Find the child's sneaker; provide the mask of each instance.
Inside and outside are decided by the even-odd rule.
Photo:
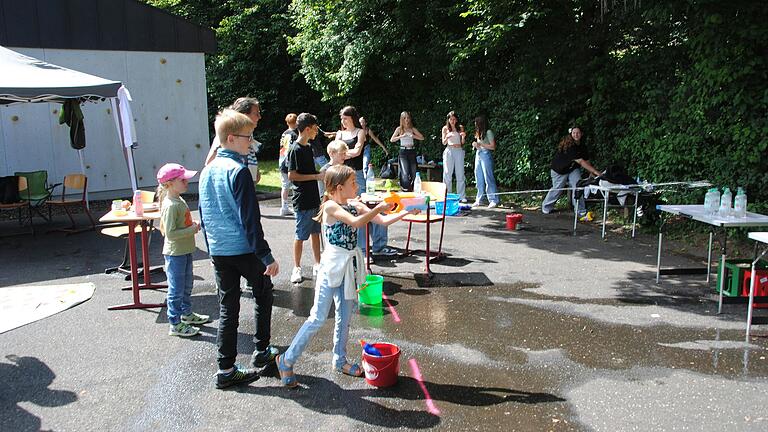
[[[235,365],[234,371],[226,374],[222,373],[216,373],[216,381],[215,385],[217,389],[223,389],[233,385],[250,383],[259,379],[258,372],[254,369],[242,369]]]
[[[270,345],[265,351],[255,351],[252,355],[252,365],[257,368],[262,368],[274,362],[276,357],[279,353],[278,349]]]
[[[189,337],[197,335],[199,332],[199,328],[190,325],[184,322],[181,322],[175,325],[171,324],[170,326],[169,333],[170,336]]]
[[[292,283],[298,284],[298,283],[302,282],[303,279],[300,267],[294,267],[291,274],[290,281]]]
[[[289,207],[285,206],[286,207],[281,207],[280,211],[280,215],[282,216],[286,216],[293,215],[293,213]]]
[[[181,322],[188,324],[196,325],[208,323],[210,321],[210,317],[207,315],[198,314],[192,311],[189,315],[181,315]]]
[[[312,270],[313,278],[316,278],[318,273],[321,266],[319,263],[313,265]]]

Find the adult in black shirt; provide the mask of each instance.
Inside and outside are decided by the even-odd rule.
[[[547,215],[553,210],[556,202],[564,191],[560,190],[567,185],[574,189],[581,178],[581,168],[585,169],[595,176],[599,176],[600,172],[589,162],[589,152],[581,142],[582,132],[578,125],[570,128],[570,134],[565,136],[561,139],[556,153],[551,164],[552,189],[547,194],[542,204],[542,212]],[[580,217],[586,216],[586,211],[583,196],[573,203]]]

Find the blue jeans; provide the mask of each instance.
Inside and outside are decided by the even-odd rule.
[[[567,183],[570,188],[575,188],[578,182],[581,178],[581,168],[577,168],[566,174],[559,174],[553,170],[550,172],[552,180],[552,189],[563,189]],[[556,202],[564,191],[560,190],[550,190],[544,199],[542,206],[542,212],[546,214],[550,213],[554,208]],[[580,198],[573,203],[579,216],[584,216],[586,213],[585,203],[582,193]],[[575,191],[571,191],[572,195]]]
[[[369,163],[370,163],[371,155],[370,145],[366,145],[364,148],[363,155],[363,172],[364,178],[367,174],[367,171]]]
[[[369,227],[372,239],[371,246],[372,251],[379,252],[387,246],[388,238],[388,228],[382,225],[371,223]],[[365,183],[364,170],[360,170],[356,172],[356,181],[358,188],[358,194],[365,192]],[[358,246],[365,254],[366,232],[365,227],[363,227],[358,229]]]
[[[347,363],[346,354],[346,346],[349,334],[349,326],[351,314],[354,307],[354,300],[344,300],[344,292],[343,283],[337,287],[328,287],[328,281],[323,275],[315,290],[314,304],[307,319],[293,339],[285,354],[285,361],[289,364],[294,365],[312,338],[323,325],[328,316],[331,304],[335,303],[335,318],[333,348],[333,364],[336,369],[340,368]]]
[[[191,254],[176,256],[164,255],[165,261],[165,270],[167,277],[168,286],[167,297],[167,314],[169,323],[175,325],[179,323],[181,315],[187,315],[192,312],[191,301],[191,297],[193,285],[193,258]]]
[[[493,172],[493,160],[491,152],[487,150],[480,150],[476,152],[475,163],[475,173],[477,189],[476,203],[480,203],[485,194],[490,204],[492,202],[498,204],[499,200],[497,194],[497,187]]]

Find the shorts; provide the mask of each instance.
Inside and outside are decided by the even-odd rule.
[[[319,234],[321,231],[320,223],[312,219],[317,216],[319,209],[317,208],[307,210],[298,210],[294,209],[296,225],[296,240],[303,241],[308,240],[311,234]]]

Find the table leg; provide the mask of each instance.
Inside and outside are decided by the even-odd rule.
[[[725,265],[726,256],[727,248],[727,229],[723,227],[723,240],[721,244],[721,252],[720,269],[721,275],[719,287],[718,314],[722,313],[723,296],[723,292],[725,285],[726,274]]]
[[[639,197],[639,192],[635,192],[635,197],[634,210],[632,228],[632,238],[635,238],[635,233],[637,214],[637,209]]]
[[[431,257],[430,254],[430,242],[431,244],[430,229],[431,223],[429,222],[430,218],[430,210],[429,205],[427,205],[426,214],[427,221],[426,226],[426,274],[428,278],[432,278],[432,273],[430,270],[429,265]],[[447,207],[447,202],[445,204]]]
[[[149,257],[148,234],[147,222],[142,222],[141,225],[142,256],[143,262],[143,268],[144,284],[139,289],[151,289],[166,288],[167,284],[152,284],[150,276],[151,270]]]
[[[369,231],[370,223],[367,223],[365,227],[365,244],[366,268],[368,273],[372,274],[371,266],[370,247],[370,235]]]
[[[710,230],[709,236],[708,247],[708,253],[706,281],[706,282],[709,287],[711,273],[712,251],[713,236],[714,236],[713,230]]]
[[[604,203],[603,216],[602,227],[601,238],[605,240],[605,228],[607,216],[607,211],[609,199],[610,192],[606,190],[604,194]]]
[[[662,223],[662,227],[660,227],[658,237],[657,261],[656,276],[656,283],[659,284],[660,282],[660,266],[662,249],[663,233],[663,221]]]
[[[166,303],[150,304],[142,303],[140,299],[140,288],[138,280],[138,270],[136,244],[135,235],[133,234],[137,221],[128,221],[129,234],[128,238],[129,244],[129,254],[130,262],[133,303],[108,307],[108,310],[144,309],[147,308],[164,307]]]

